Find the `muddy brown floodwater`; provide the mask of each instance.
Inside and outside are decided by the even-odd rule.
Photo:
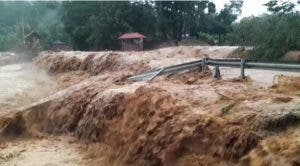
[[[283,165],[294,166],[300,164],[300,144],[299,140],[300,108],[300,78],[295,75],[291,76],[278,76],[275,85],[273,80],[276,73],[249,70],[250,77],[243,79],[238,78],[237,71],[227,70],[222,73],[229,75],[220,80],[214,80],[210,69],[203,71],[199,69],[158,77],[151,81],[131,82],[127,78],[133,75],[149,70],[208,57],[223,58],[237,56],[234,52],[237,47],[181,46],[148,51],[134,52],[116,52],[112,51],[94,52],[43,52],[35,59],[33,65],[40,69],[35,74],[36,69],[24,67],[24,71],[28,70],[35,75],[41,74],[41,80],[30,82],[35,79],[28,74],[30,85],[13,89],[23,89],[30,96],[36,92],[41,94],[29,102],[22,101],[26,103],[15,112],[11,109],[11,114],[0,116],[0,136],[2,157],[1,162],[6,165],[24,163],[64,165],[101,165],[110,166],[139,165],[151,166],[162,165],[167,166],[212,165],[275,166]],[[40,158],[44,150],[48,156],[44,161],[31,160],[30,158]],[[5,68],[12,74],[21,79],[23,74],[15,74],[16,68]],[[12,91],[10,96],[16,100],[15,96],[20,93]],[[14,154],[14,149],[18,149]]]
[[[77,148],[74,144],[70,144],[64,137],[47,137],[49,138],[31,139],[18,139],[3,145],[1,145],[0,152],[0,165],[5,166],[62,166],[60,165],[69,166],[79,166],[85,164],[83,158],[78,151],[78,146]]]
[[[3,66],[0,66],[0,115],[13,111],[17,108],[23,106],[27,105],[37,100],[47,96],[56,91],[57,85],[53,79],[47,75],[45,71],[38,69],[30,63],[23,63],[19,64],[15,64]]]
[[[78,148],[64,137],[50,137],[44,138],[36,138],[32,139],[28,138],[19,138],[11,142],[9,142],[0,139],[0,165],[7,166],[61,166],[59,165],[74,166],[85,165],[86,162],[83,162],[82,155],[79,154]],[[15,64],[0,66],[0,117],[7,116],[17,111],[19,107],[23,107],[56,92],[60,87],[55,78],[50,76],[43,70],[37,68],[31,63],[21,63],[19,64]]]

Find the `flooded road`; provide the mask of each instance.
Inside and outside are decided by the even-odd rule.
[[[277,76],[283,75],[285,76],[300,77],[300,73],[299,72],[281,71],[268,70],[256,69],[245,69],[245,75],[250,77],[254,82],[256,84],[259,86],[268,87],[272,86],[274,83],[278,83],[276,81]],[[240,76],[240,72],[241,72],[239,68],[231,68],[221,67],[220,70],[221,74],[223,79],[227,79],[236,78]]]

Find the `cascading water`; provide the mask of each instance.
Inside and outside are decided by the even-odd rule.
[[[14,64],[10,65],[0,66],[0,114],[6,113],[12,111],[17,108],[29,104],[34,101],[48,95],[55,90],[56,84],[47,74],[47,73],[34,67],[31,63],[20,63],[18,64]]]

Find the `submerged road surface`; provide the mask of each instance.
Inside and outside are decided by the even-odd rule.
[[[300,72],[279,71],[268,70],[254,69],[253,69],[245,69],[245,75],[248,76],[260,86],[268,87],[274,85],[272,84],[276,83],[276,76],[284,75],[287,76],[291,76],[300,77]],[[221,67],[220,70],[221,74],[223,79],[236,78],[240,76],[240,69],[238,68],[227,68]]]

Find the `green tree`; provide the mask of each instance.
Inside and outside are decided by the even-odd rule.
[[[242,4],[242,0],[232,1],[228,4],[217,14],[215,4],[207,0],[200,0],[196,1],[133,1],[111,2],[101,2],[97,1],[87,2],[70,1],[60,2],[52,2],[48,1],[44,2],[33,1],[15,2],[0,2],[0,13],[2,17],[0,19],[0,42],[2,42],[0,49],[5,50],[22,45],[23,28],[24,26],[24,35],[36,30],[41,36],[42,45],[46,48],[52,44],[56,39],[71,44],[75,50],[92,50],[119,49],[120,43],[117,38],[123,33],[128,32],[141,32],[147,36],[147,43],[155,41],[173,40],[180,41],[182,37],[187,34],[192,37],[196,37],[200,34],[207,33],[209,37],[219,36],[219,44],[225,34],[232,31],[232,24],[236,19],[239,14]]]
[[[217,35],[218,37],[218,43],[220,44],[223,42],[222,39],[225,35],[231,31],[232,31],[232,24],[237,18],[241,13],[241,9],[243,4],[243,0],[231,0],[229,4],[225,4],[224,8],[216,15],[208,15],[204,17],[201,18],[204,20],[202,20],[204,27],[204,28],[200,28],[200,30],[202,29],[202,31],[210,34]]]
[[[239,23],[236,23],[233,27],[233,32],[227,35],[227,39],[234,45],[239,44],[246,45],[254,47],[250,52],[250,58],[255,59],[270,60],[274,61],[279,59],[289,51],[294,50],[300,50],[300,12],[294,12],[290,6],[295,6],[293,5],[286,5],[287,3],[283,2],[279,4],[273,0],[267,3],[270,7],[268,8],[272,14],[267,14],[257,17],[251,17],[242,19]]]
[[[26,2],[28,1],[20,2],[8,2],[0,1],[0,26],[1,24],[0,33],[0,49],[3,51],[11,49],[16,49],[22,47],[23,43],[23,36],[33,31],[35,31],[39,33],[41,37],[41,44],[46,47],[50,45],[53,41],[57,40],[68,41],[68,35],[64,31],[64,26],[61,21],[60,10],[61,5],[57,2]]]
[[[188,34],[193,37],[196,37],[199,31],[209,32],[210,28],[207,28],[212,18],[216,11],[214,3],[207,0],[202,0],[198,1],[187,1],[189,2],[183,1],[155,1],[155,5],[157,13],[158,26],[158,30],[161,38],[166,39],[172,39],[180,42],[183,34]]]
[[[255,39],[254,48],[251,52],[251,58],[267,60],[275,60],[280,58],[289,51],[294,50],[300,50],[300,13],[289,13],[280,16],[274,15],[266,16],[262,18],[263,23],[262,30],[255,34],[256,35]]]
[[[63,17],[63,20],[66,26],[65,29],[68,34],[72,37],[72,42],[75,49],[85,50],[89,50],[118,49],[120,46],[120,41],[118,41],[118,37],[123,33],[128,32],[139,32],[151,36],[156,36],[156,21],[153,7],[150,2],[134,2],[125,1],[121,2],[64,2],[64,9],[65,13]],[[82,14],[84,10],[89,10],[89,12]]]
[[[126,11],[129,7],[130,4],[127,2],[103,2],[101,6],[102,10],[96,15],[92,16],[89,20],[88,25],[90,25],[91,33],[88,37],[87,41],[91,48],[95,50],[111,49],[115,49],[119,47],[118,43],[119,43],[117,39],[121,34],[125,32],[130,31],[130,27],[129,23],[124,19],[129,16],[127,14],[126,16]]]
[[[216,5],[212,2],[208,2],[207,6],[208,10],[209,15],[210,14],[214,14],[216,11]]]
[[[267,6],[268,11],[269,11],[274,14],[281,14],[288,13],[292,12],[295,6],[296,5],[288,1],[284,1],[280,2],[277,0],[272,0],[267,3],[263,5]]]

